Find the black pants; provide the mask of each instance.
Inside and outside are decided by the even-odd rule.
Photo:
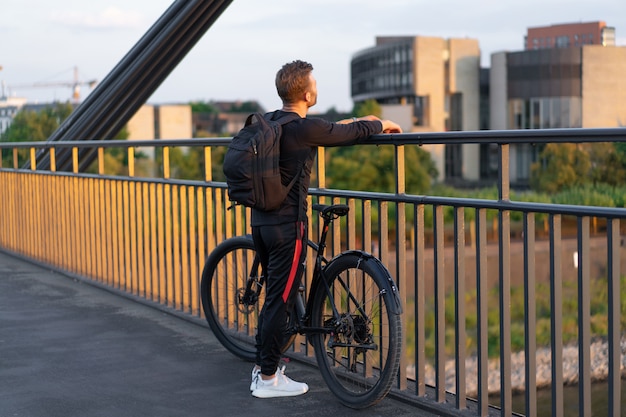
[[[260,315],[256,340],[256,364],[261,367],[261,372],[266,375],[272,375],[276,372],[281,356],[281,348],[285,340],[284,335],[287,329],[288,319],[288,311],[291,311],[301,281],[306,253],[306,222],[300,222],[277,225],[252,227],[255,248],[260,257],[263,268],[267,276],[265,301]]]

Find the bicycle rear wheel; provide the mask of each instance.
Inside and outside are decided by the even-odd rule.
[[[225,348],[235,355],[247,361],[255,361],[255,337],[257,329],[259,316],[264,300],[264,291],[260,292],[256,301],[244,303],[240,302],[249,280],[257,280],[262,274],[259,260],[254,249],[254,245],[250,237],[234,237],[223,242],[212,252],[207,260],[202,274],[201,289],[202,304],[207,322],[215,335]]]
[[[215,335],[225,348],[238,357],[247,361],[255,361],[256,357],[255,338],[258,329],[259,317],[262,310],[265,298],[264,284],[261,265],[250,236],[240,236],[228,239],[218,245],[208,258],[202,273],[201,290],[202,305],[207,322]],[[295,338],[295,333],[286,334],[282,352],[287,350]]]
[[[383,265],[375,258],[356,253],[351,253],[337,258],[329,263],[323,273],[330,289],[330,296],[324,285],[319,285],[312,301],[312,327],[326,327],[328,334],[317,333],[310,336],[320,370],[330,389],[344,405],[353,408],[364,408],[375,404],[381,400],[390,390],[398,370],[401,351],[402,336],[400,315],[396,313],[396,299],[389,289],[389,275]],[[339,314],[338,320],[334,315],[333,306]]]

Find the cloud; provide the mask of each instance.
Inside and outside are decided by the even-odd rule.
[[[136,28],[144,26],[143,16],[139,12],[133,11],[125,11],[115,7],[109,7],[105,9],[97,12],[71,11],[56,11],[51,13],[50,20],[54,23],[76,28],[100,30],[128,28]]]

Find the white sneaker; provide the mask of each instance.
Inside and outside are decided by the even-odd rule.
[[[258,368],[255,366],[252,371],[251,374],[251,380],[250,391],[254,391],[255,387],[256,389],[257,380],[260,379],[261,372],[260,368]]]
[[[278,370],[272,379],[268,380],[264,380],[259,376],[257,380],[256,387],[252,392],[252,396],[259,398],[288,397],[301,395],[307,392],[309,388],[306,383],[297,382],[287,377],[284,373],[285,366],[282,369]]]

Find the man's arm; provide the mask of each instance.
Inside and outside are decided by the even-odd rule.
[[[383,120],[373,115],[370,115],[359,118],[354,117],[349,119],[344,119],[337,122],[339,124],[347,124],[356,122],[361,121],[380,121],[382,124],[382,133],[402,133],[401,127],[396,123],[390,120]]]

